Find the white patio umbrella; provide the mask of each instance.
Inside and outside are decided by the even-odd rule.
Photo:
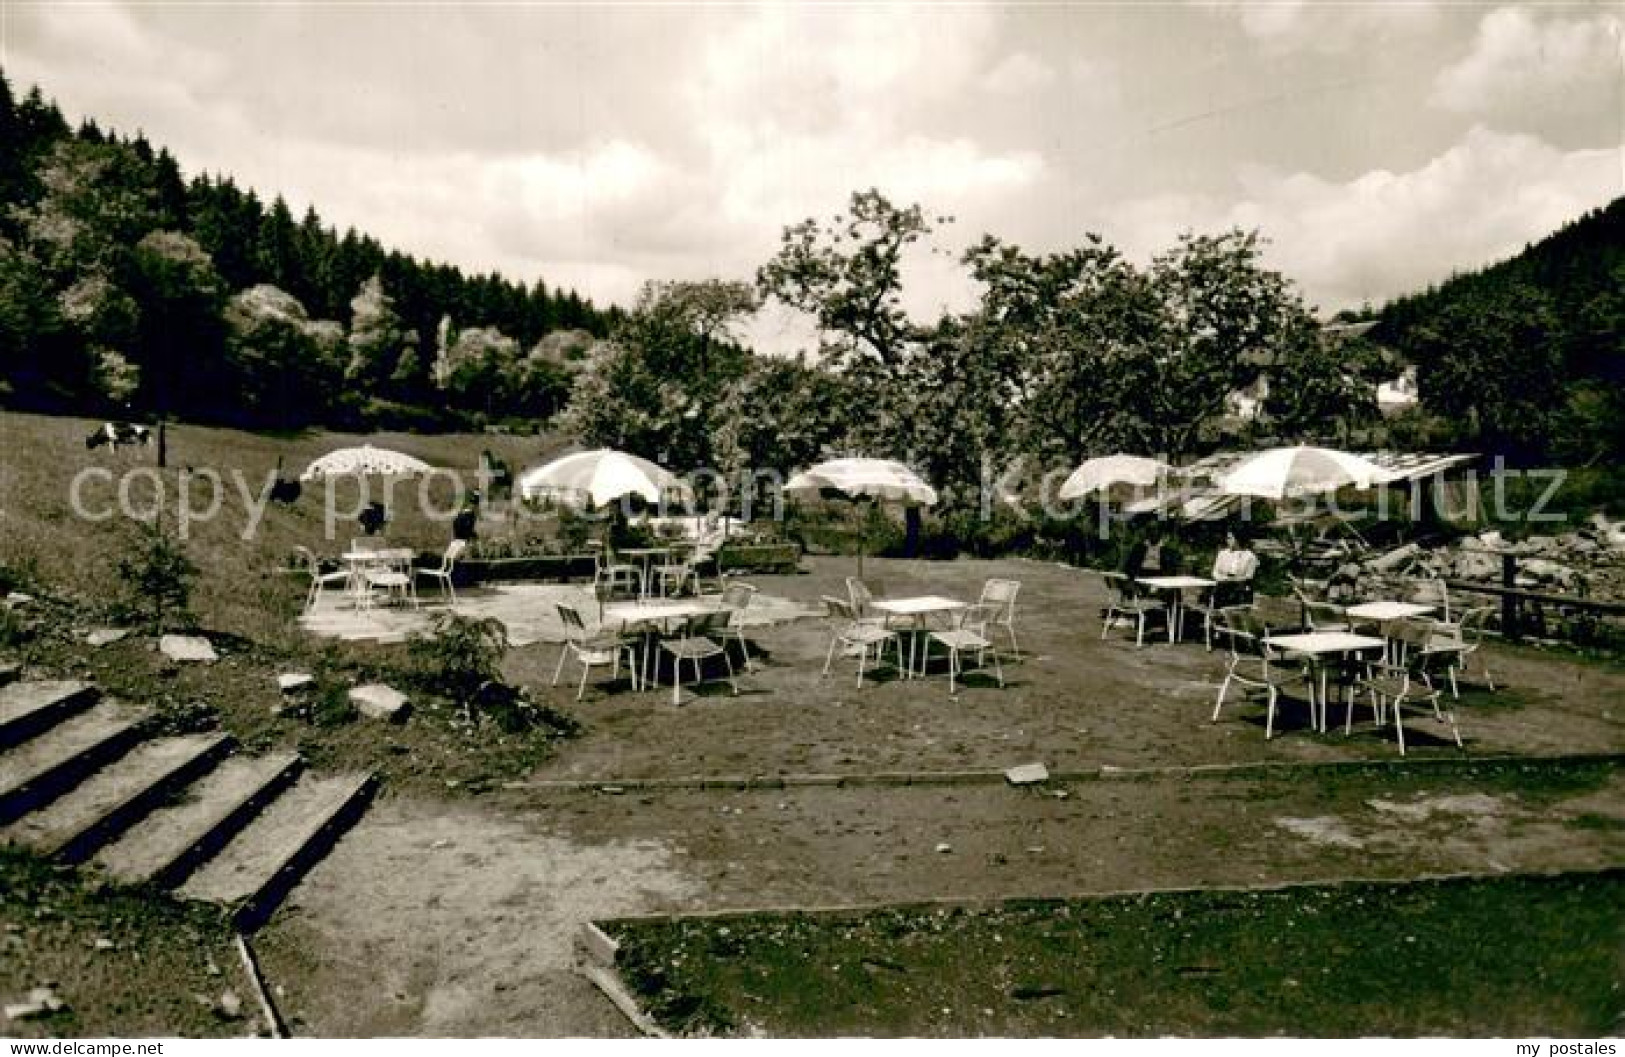
[[[433,469],[428,463],[414,457],[388,449],[376,448],[369,444],[363,446],[339,449],[328,453],[310,463],[300,475],[302,481],[347,477],[380,476],[411,476],[428,473]]]
[[[1063,500],[1079,498],[1092,492],[1121,484],[1139,487],[1153,487],[1173,469],[1161,460],[1124,454],[1115,454],[1088,459],[1078,466],[1062,485],[1057,496]]]
[[[828,490],[837,491],[849,498],[901,503],[907,506],[928,506],[936,504],[938,496],[935,489],[900,461],[869,458],[844,458],[822,462],[794,475],[785,485],[786,492],[819,493]],[[858,560],[858,576],[862,576],[864,548],[860,541]]]
[[[1333,449],[1305,446],[1294,446],[1267,450],[1244,460],[1221,479],[1218,491],[1232,495],[1249,495],[1278,500],[1288,497],[1328,493],[1349,485],[1364,489],[1383,479],[1384,471],[1376,464],[1358,455]]]
[[[518,478],[517,485],[522,497],[533,498],[551,494],[578,501],[584,499],[595,505],[605,505],[628,495],[637,495],[649,502],[658,502],[664,493],[676,492],[686,496],[690,493],[688,483],[649,460],[613,449],[597,449],[568,455],[526,471]]]

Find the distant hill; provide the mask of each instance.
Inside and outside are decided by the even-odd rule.
[[[554,415],[567,398],[572,374],[543,340],[556,332],[601,339],[622,315],[618,309],[600,310],[574,292],[492,274],[475,275],[386,248],[366,233],[327,226],[313,207],[297,218],[280,197],[266,203],[224,175],[186,175],[164,147],[102,130],[90,119],[73,129],[36,86],[20,101],[0,74],[0,401],[17,408],[130,416],[161,414],[197,421],[259,427],[462,428],[506,421],[534,425]]]
[[[1453,278],[1432,289],[1395,300],[1382,309],[1372,338],[1401,352],[1417,365],[1423,408],[1451,419],[1457,442],[1530,459],[1549,458],[1586,462],[1625,456],[1625,207],[1624,196],[1577,219],[1512,258]]]

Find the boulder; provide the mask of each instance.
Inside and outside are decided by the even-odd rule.
[[[1541,558],[1527,558],[1518,563],[1520,572],[1535,578],[1539,582],[1556,584],[1566,588],[1571,588],[1576,584],[1578,575],[1573,568],[1552,560]]]
[[[407,696],[384,684],[369,684],[349,690],[349,698],[363,716],[371,719],[395,722],[404,721],[409,710],[409,702]]]
[[[128,629],[96,629],[89,632],[85,638],[86,643],[93,647],[100,647],[112,644],[126,637],[130,633]]]
[[[175,661],[198,662],[210,663],[218,659],[217,654],[207,639],[199,636],[187,636],[167,634],[160,638],[159,649],[167,658]]]
[[[36,1019],[64,1009],[65,1005],[52,988],[47,986],[32,989],[24,1002],[8,1004],[3,1008],[8,1020]]]
[[[1397,548],[1375,558],[1368,560],[1365,564],[1371,570],[1382,573],[1399,571],[1422,551],[1419,545],[1412,543]]]
[[[1041,762],[1037,762],[1013,767],[1007,770],[1005,776],[1011,785],[1023,785],[1041,783],[1047,781],[1049,774],[1045,765]]]
[[[313,676],[305,673],[285,673],[277,675],[277,682],[280,691],[285,694],[290,694],[311,688],[315,681]]]
[[[1454,558],[1454,576],[1459,579],[1481,581],[1493,581],[1500,575],[1501,563],[1499,556],[1480,550],[1461,550]]]

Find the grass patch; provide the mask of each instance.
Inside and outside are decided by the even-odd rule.
[[[1461,1035],[1592,1036],[1617,1031],[1625,1000],[1618,985],[1625,967],[1625,869],[1591,874],[1300,887],[1268,892],[1192,892],[1007,904],[997,908],[900,908],[861,913],[747,915],[705,919],[617,921],[604,926],[620,941],[622,974],[658,1021],[670,1030],[699,1034],[973,1036]]]
[[[226,1019],[216,1011],[220,994],[229,987],[240,997],[245,1016],[253,1016],[252,993],[243,982],[226,920],[215,908],[150,898],[141,892],[96,891],[75,872],[56,869],[23,852],[0,847],[0,1000],[19,1003],[33,987],[52,986],[66,1008],[39,1019],[5,1022],[0,1030],[21,1037],[239,1036],[254,1030],[249,1019]]]

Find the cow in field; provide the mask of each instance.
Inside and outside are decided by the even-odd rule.
[[[85,438],[86,448],[92,450],[107,445],[115,454],[121,445],[132,446],[148,446],[152,440],[152,428],[145,425],[109,421],[104,423]]]

